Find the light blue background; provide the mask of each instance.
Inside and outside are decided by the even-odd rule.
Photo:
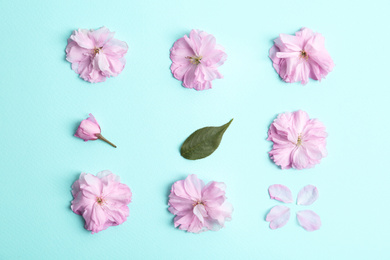
[[[48,1],[3,0],[0,4],[1,39],[0,44],[0,138],[0,170],[1,176],[0,203],[0,259],[389,259],[390,210],[389,169],[389,41],[389,1],[275,1],[244,0],[240,1],[131,1],[127,0],[113,1],[90,0]],[[206,181],[216,180],[226,182],[228,199],[234,206],[233,220],[220,231],[194,235],[173,228],[173,215],[167,211],[167,197],[172,183],[193,173]],[[319,118],[327,127],[329,156],[313,169],[300,171],[279,169],[267,157],[272,144],[266,140],[268,126],[278,113],[303,109],[312,117]],[[124,224],[93,235],[84,229],[82,218],[70,210],[70,187],[82,171],[94,174],[103,169],[111,169],[133,190],[133,201],[130,205],[130,216]],[[321,33],[326,37],[326,46],[337,66],[322,83],[311,81],[306,85],[282,83],[272,66],[267,53],[278,33],[294,33],[303,25]],[[85,83],[71,69],[65,58],[65,48],[71,32],[78,28],[98,28],[104,25],[117,32],[116,37],[128,43],[127,65],[121,75],[98,84]],[[226,48],[228,60],[220,69],[225,78],[213,82],[213,89],[201,92],[185,89],[170,73],[169,49],[176,40],[189,32],[194,27],[216,35],[217,41]],[[309,208],[321,215],[323,226],[319,231],[308,233],[297,224],[294,212],[305,208],[292,205],[292,215],[288,225],[278,230],[270,230],[264,218],[271,207],[280,203],[269,199],[267,187],[276,183],[287,185],[295,195],[304,185],[315,184],[320,192],[320,199]],[[179,146],[191,132],[205,126],[223,124],[234,118],[219,148],[211,157],[197,161],[184,160],[179,153]],[[117,150],[100,141],[85,143],[73,136],[78,123],[93,112],[102,128],[103,135],[118,145]]]

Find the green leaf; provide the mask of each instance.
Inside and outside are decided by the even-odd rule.
[[[185,158],[191,160],[195,160],[204,158],[210,155],[217,149],[226,130],[230,125],[233,120],[232,118],[229,122],[219,127],[206,127],[199,129],[190,135],[184,142],[181,148],[181,155]]]

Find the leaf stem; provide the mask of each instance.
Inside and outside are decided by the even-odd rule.
[[[100,134],[96,134],[96,137],[101,140],[109,144],[115,148],[117,148],[117,146],[116,145],[112,143]]]

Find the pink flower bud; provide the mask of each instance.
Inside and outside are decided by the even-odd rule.
[[[90,117],[84,120],[82,120],[74,136],[75,136],[84,140],[84,141],[101,139],[102,140],[106,142],[116,148],[116,146],[101,135],[101,131],[100,127],[98,123],[92,114],[89,114]]]
[[[92,114],[89,114],[90,117],[84,120],[82,120],[74,136],[75,136],[84,140],[85,141],[98,139],[99,138],[95,135],[101,133],[101,130],[99,125],[96,120]]]

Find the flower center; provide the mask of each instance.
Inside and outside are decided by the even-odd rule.
[[[196,65],[200,64],[203,57],[201,56],[191,56],[193,57],[187,56],[186,59],[189,59],[191,63],[191,64],[195,64]]]
[[[96,200],[96,202],[100,205],[104,204],[105,201],[104,200],[102,197],[97,197]]]
[[[96,48],[98,47],[95,47],[94,52],[95,56],[96,54],[100,54],[99,53],[102,48],[103,47]]]
[[[302,143],[302,138],[300,134],[298,136],[297,144],[295,145],[300,146]]]
[[[300,57],[306,60],[308,60],[309,57],[306,51],[305,50],[301,50],[300,53]]]
[[[200,204],[203,205],[205,205],[204,202],[200,201],[197,201],[193,203],[193,207],[194,207]]]

